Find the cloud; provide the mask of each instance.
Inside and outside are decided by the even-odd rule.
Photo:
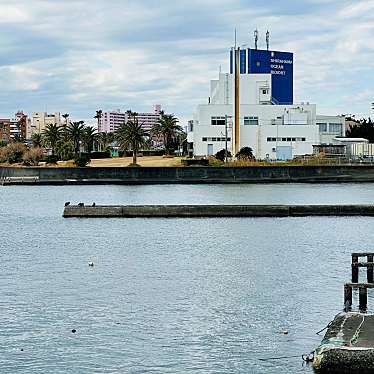
[[[233,31],[237,28],[239,42],[252,46],[252,31],[258,26],[260,32],[260,45],[264,46],[264,34],[268,28],[271,32],[271,48],[295,52],[295,100],[315,102],[333,115],[341,108],[357,113],[368,114],[367,99],[374,82],[370,68],[374,55],[373,35],[374,29],[374,0],[330,0],[270,1],[250,0],[193,0],[187,1],[153,0],[65,0],[60,2],[43,0],[2,0],[0,7],[0,49],[2,56],[0,63],[0,115],[9,115],[19,108],[29,112],[40,110],[71,112],[72,117],[90,119],[96,109],[130,108],[137,111],[151,110],[152,104],[159,103],[185,121],[191,116],[197,104],[206,101],[209,91],[209,80],[216,78],[220,64],[224,71],[228,66],[228,50],[233,43]],[[359,97],[360,92],[369,92],[360,100],[350,100],[351,97]]]

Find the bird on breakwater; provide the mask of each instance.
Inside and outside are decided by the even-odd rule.
[[[65,207],[69,206],[70,204],[70,202],[65,202]]]
[[[84,203],[79,203],[78,206],[80,207],[84,207]]]
[[[95,207],[96,205],[95,201],[94,203],[93,201],[92,207]]]

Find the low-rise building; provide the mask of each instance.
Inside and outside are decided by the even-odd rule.
[[[331,116],[317,115],[317,124],[319,128],[320,144],[333,144],[336,137],[344,137],[346,130],[346,123],[345,116]]]

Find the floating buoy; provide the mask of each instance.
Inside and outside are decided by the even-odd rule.
[[[89,262],[88,266],[89,265],[91,267],[95,266],[94,265],[94,263],[93,262]]]
[[[76,333],[76,329],[72,329],[72,333]]]
[[[284,331],[283,332],[284,335],[288,335],[289,332],[286,330]]]

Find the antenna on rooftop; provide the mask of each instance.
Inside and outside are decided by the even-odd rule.
[[[266,36],[266,40],[267,50],[269,51],[270,36],[270,34],[268,30],[267,29]]]
[[[255,49],[257,50],[258,46],[258,39],[259,33],[257,29],[254,31],[254,32]]]
[[[237,31],[235,27],[234,35],[235,43],[234,44],[236,50],[237,42]]]

